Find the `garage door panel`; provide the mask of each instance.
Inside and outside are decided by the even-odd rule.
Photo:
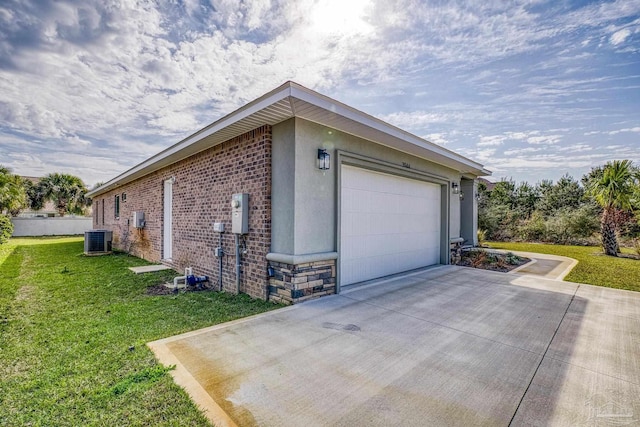
[[[438,185],[343,165],[341,187],[341,283],[344,285],[438,263],[440,251],[441,209],[441,193]]]

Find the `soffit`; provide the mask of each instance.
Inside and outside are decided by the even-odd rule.
[[[490,174],[482,165],[467,158],[402,130],[339,102],[291,82],[287,82],[282,86],[226,116],[116,177],[99,188],[89,192],[87,196],[92,197],[111,190],[149,174],[221,143],[265,125],[275,125],[293,117],[297,117],[313,122],[432,161],[459,171],[463,174],[470,174],[477,176]]]

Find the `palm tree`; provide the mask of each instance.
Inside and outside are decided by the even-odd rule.
[[[27,206],[27,195],[23,184],[23,180],[19,175],[15,175],[11,173],[10,169],[0,165],[0,214],[4,212],[13,216],[16,216],[21,210]]]
[[[67,174],[53,173],[44,177],[38,184],[44,199],[51,200],[55,203],[60,216],[64,216],[66,213],[81,214],[88,203],[85,195],[88,190],[81,179],[73,175]]]
[[[635,168],[630,160],[616,160],[607,163],[602,169],[592,170],[587,183],[587,192],[603,209],[601,220],[601,235],[603,248],[606,255],[617,256],[619,249],[616,233],[616,213],[620,210],[626,210],[631,209],[635,183]]]
[[[25,179],[23,183],[27,195],[27,199],[29,207],[34,211],[38,211],[43,209],[45,202],[44,197],[42,193],[42,188],[29,179]]]

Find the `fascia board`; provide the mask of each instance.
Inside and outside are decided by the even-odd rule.
[[[129,178],[142,172],[146,175],[164,166],[153,167],[164,160],[172,160],[171,157],[175,157],[175,161],[181,160],[179,153],[186,148],[231,125],[238,122],[275,103],[290,96],[290,82],[288,82],[271,92],[220,119],[203,129],[155,155],[114,178],[98,188],[87,193],[86,196],[91,197],[116,188]]]
[[[457,165],[463,170],[470,168],[479,175],[491,175],[490,171],[484,169],[482,165],[444,148],[432,143],[347,105],[299,85],[289,81],[252,102],[225,116],[208,126],[146,160],[114,178],[98,188],[87,193],[88,198],[111,190],[123,184],[153,172],[159,169],[205,149],[197,150],[186,155],[183,151],[225,128],[239,122],[284,99],[289,98],[292,111],[291,117],[297,116],[294,108],[295,100],[299,100],[352,121],[398,140],[400,145],[408,143],[425,151],[440,156]],[[331,126],[331,123],[323,123],[323,125]]]

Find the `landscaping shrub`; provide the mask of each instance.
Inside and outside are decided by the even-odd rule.
[[[588,238],[598,231],[600,227],[599,214],[596,207],[590,204],[586,204],[577,209],[568,212],[569,232],[570,236],[575,239]]]
[[[543,240],[546,236],[547,229],[544,217],[540,211],[534,211],[529,219],[522,221],[518,228],[518,232],[517,234],[519,239],[527,241],[538,241]]]
[[[563,244],[592,244],[600,229],[603,210],[593,194],[585,189],[602,177],[605,167],[597,167],[582,178],[581,182],[568,175],[563,176],[555,183],[550,180],[544,180],[534,185],[524,182],[517,185],[511,178],[489,185],[481,182],[478,186],[478,229],[484,230],[486,239],[496,241],[521,241],[544,242]],[[613,229],[623,246],[632,246],[631,239],[640,238],[640,168],[631,167],[631,176],[627,191],[623,196],[629,202],[612,209],[610,216]]]
[[[491,240],[510,240],[514,235],[514,226],[517,221],[515,217],[516,213],[507,205],[492,205],[483,211],[483,215],[478,217],[478,228],[485,230],[487,238]]]
[[[507,272],[518,266],[530,261],[528,258],[520,257],[510,252],[506,254],[500,253],[496,253],[483,250],[474,249],[469,251],[463,251],[459,265],[465,267],[470,267],[495,271]]]
[[[511,252],[508,252],[505,256],[505,261],[510,265],[516,265],[521,264],[522,260],[523,259],[519,256]]]
[[[479,246],[483,246],[483,245],[486,240],[487,233],[486,230],[482,229],[479,228],[477,231],[478,244]]]
[[[545,241],[564,244],[569,242],[571,238],[571,213],[567,210],[558,211],[558,212],[546,221],[546,230]]]
[[[541,228],[535,230],[542,233],[534,237],[535,234],[531,232],[527,233],[523,232],[520,233],[524,240],[533,241],[542,241],[554,243],[565,244],[571,243],[576,244],[583,244],[599,230],[599,222],[598,215],[595,208],[591,205],[585,205],[577,209],[564,209],[560,210],[545,220],[537,216],[533,215],[530,221],[536,221],[535,226],[541,226]]]
[[[487,252],[485,251],[472,251],[469,255],[470,262],[472,267],[477,268],[481,266],[487,262]]]
[[[14,228],[9,216],[0,214],[0,244],[2,244],[9,240],[13,233]]]

